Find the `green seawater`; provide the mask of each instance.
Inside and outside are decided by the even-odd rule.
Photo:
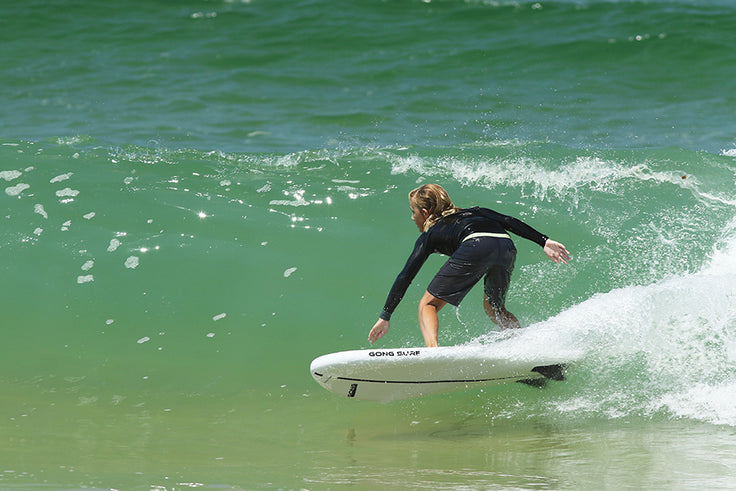
[[[736,469],[736,139],[734,135],[734,7],[730,2],[490,1],[190,1],[178,2],[24,2],[6,6],[0,31],[3,110],[0,127],[0,489],[673,489],[730,489]],[[515,240],[519,253],[507,305],[527,327],[518,335],[531,349],[571,354],[566,380],[541,390],[519,384],[382,405],[352,401],[326,392],[312,380],[308,364],[321,353],[370,347],[366,336],[416,238],[406,193],[425,181],[441,183],[459,206],[482,205],[520,218],[569,247],[573,262],[556,266],[531,242]],[[492,343],[504,337],[484,316],[479,288],[459,306],[441,312],[440,344]],[[415,306],[444,258],[432,256],[408,291],[379,347],[409,347],[421,344]]]

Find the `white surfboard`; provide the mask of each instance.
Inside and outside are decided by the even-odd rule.
[[[473,389],[513,382],[542,383],[548,379],[563,380],[564,360],[545,356],[499,355],[498,350],[480,345],[430,348],[373,349],[337,352],[318,357],[311,363],[310,370],[313,377],[318,383],[331,392],[353,399],[386,402],[416,398],[436,394]]]

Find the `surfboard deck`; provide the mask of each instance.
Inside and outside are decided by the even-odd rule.
[[[437,394],[481,388],[496,385],[519,382],[525,382],[531,385],[542,384],[548,379],[564,380],[565,360],[544,356],[501,356],[484,345],[429,348],[372,349],[344,351],[323,355],[313,360],[310,366],[311,375],[320,385],[331,392],[353,399],[382,402],[387,402],[417,398]]]

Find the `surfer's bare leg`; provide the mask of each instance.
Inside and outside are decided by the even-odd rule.
[[[447,302],[438,298],[426,291],[419,304],[419,324],[427,347],[438,347],[438,330],[439,326],[438,315],[439,311]]]
[[[502,329],[515,328],[522,328],[518,320],[513,313],[510,312],[503,306],[499,308],[491,306],[488,300],[488,298],[484,297],[483,304],[486,313],[490,319]]]

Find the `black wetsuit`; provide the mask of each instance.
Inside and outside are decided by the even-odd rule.
[[[482,276],[486,275],[485,291],[492,306],[502,307],[513,267],[516,251],[506,230],[531,241],[543,247],[548,237],[521,221],[486,208],[475,207],[461,210],[438,220],[431,228],[420,235],[403,269],[393,284],[379,318],[390,321],[391,315],[403,297],[408,287],[432,252],[451,256],[435,277],[428,289],[431,294],[457,306],[471,288]],[[476,238],[466,239],[473,234]]]

